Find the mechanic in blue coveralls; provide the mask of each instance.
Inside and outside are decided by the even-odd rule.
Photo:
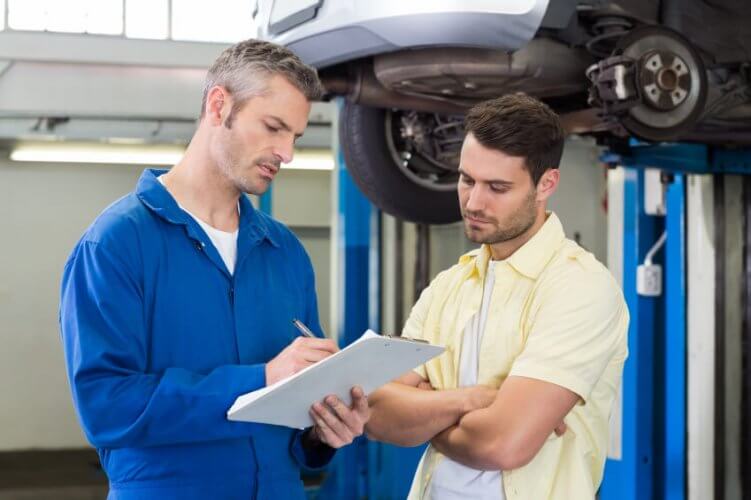
[[[134,191],[111,205],[90,225],[68,259],[63,274],[60,319],[68,374],[78,415],[88,440],[96,447],[110,483],[110,499],[230,499],[305,498],[299,470],[327,465],[335,451],[360,435],[369,416],[367,399],[359,388],[353,388],[351,407],[332,396],[310,408],[315,426],[302,431],[277,426],[227,421],[226,412],[238,395],[269,385],[330,355],[338,349],[330,339],[300,337],[291,320],[297,317],[321,336],[311,261],[296,237],[283,225],[253,208],[244,193],[259,195],[266,191],[282,164],[292,160],[294,143],[306,127],[311,101],[320,97],[322,87],[315,72],[285,48],[254,40],[239,43],[223,52],[207,73],[199,126],[182,160],[169,171],[145,170]]]

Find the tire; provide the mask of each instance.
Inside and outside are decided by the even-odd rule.
[[[347,168],[356,184],[367,198],[383,211],[398,218],[415,223],[438,224],[446,224],[461,220],[457,193],[455,189],[447,190],[432,189],[411,179],[399,168],[391,152],[386,136],[386,109],[374,108],[345,102],[340,111],[339,130],[340,145]]]

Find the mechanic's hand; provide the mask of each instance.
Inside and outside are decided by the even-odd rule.
[[[338,348],[334,341],[330,339],[324,339],[304,337],[298,337],[272,360],[266,364],[265,371],[267,385],[271,385],[300,371],[308,366],[317,362],[337,352]]]
[[[338,397],[331,395],[326,397],[324,401],[313,404],[310,411],[310,415],[315,424],[312,433],[313,437],[334,448],[339,448],[349,444],[357,437],[363,433],[365,425],[370,417],[370,409],[366,396],[360,387],[355,387],[351,389],[352,405],[348,408]]]

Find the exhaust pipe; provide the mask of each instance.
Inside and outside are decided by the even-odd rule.
[[[434,98],[423,96],[409,95],[391,90],[382,85],[375,76],[371,62],[355,66],[354,72],[351,76],[333,72],[329,73],[325,72],[320,75],[323,85],[327,92],[326,99],[339,95],[344,96],[349,102],[373,107],[384,107],[447,114],[465,114],[472,104],[463,105],[445,100],[438,97]]]

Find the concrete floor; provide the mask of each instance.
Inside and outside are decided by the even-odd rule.
[[[104,500],[107,495],[107,479],[100,467],[96,451],[89,449],[75,450],[37,451],[7,452],[0,453],[0,500]]]
[[[69,487],[47,488],[36,488],[20,489],[0,490],[0,500],[104,500],[107,496],[107,486],[103,487]]]
[[[108,492],[107,479],[100,466],[98,455],[93,449],[45,451],[38,450],[17,452],[0,452],[0,500],[105,500]],[[303,474],[303,480],[309,500],[314,500],[319,487],[326,474],[320,473]]]

